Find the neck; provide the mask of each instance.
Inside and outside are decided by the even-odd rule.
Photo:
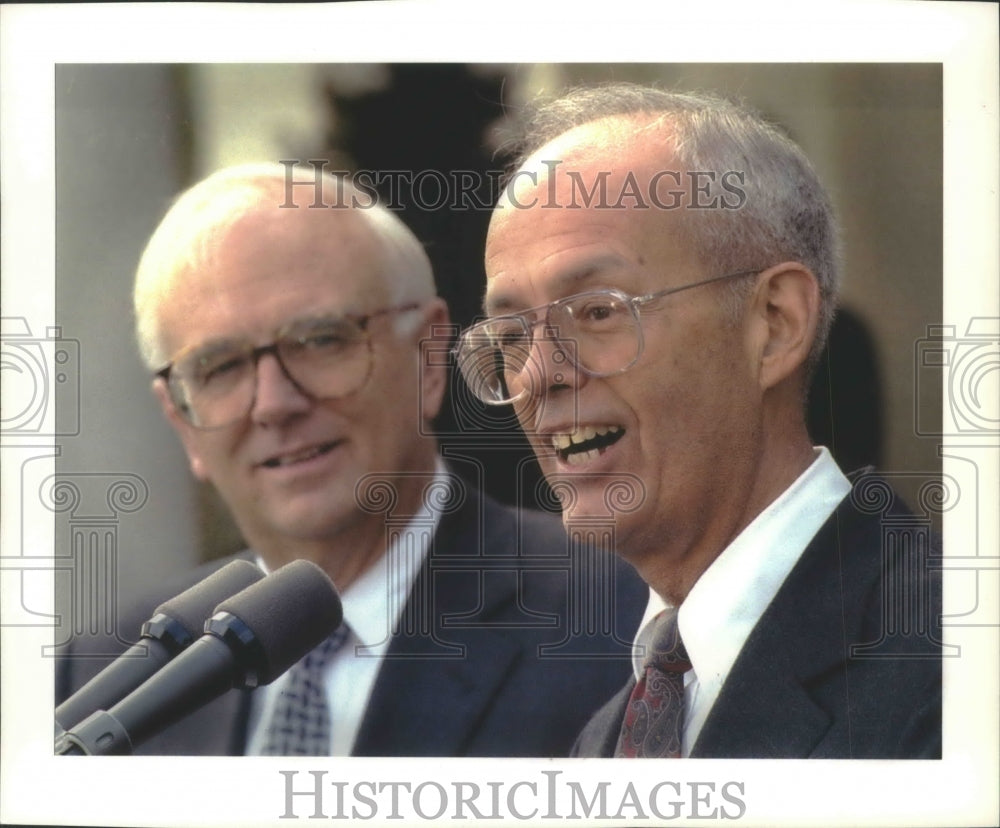
[[[736,484],[720,495],[712,507],[712,515],[704,522],[698,520],[696,534],[649,537],[648,554],[632,562],[646,582],[667,601],[676,606],[681,604],[704,572],[739,534],[743,531],[801,475],[815,459],[815,452],[803,425],[791,440],[787,431],[777,445],[765,445],[755,455],[757,462],[750,464],[743,474],[730,477]]]

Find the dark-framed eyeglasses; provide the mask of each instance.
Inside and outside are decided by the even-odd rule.
[[[531,362],[536,329],[541,325],[544,339],[551,341],[575,368],[592,377],[607,377],[625,372],[639,360],[644,347],[640,313],[646,305],[662,297],[712,283],[759,274],[764,269],[752,269],[723,275],[638,296],[631,296],[617,289],[602,289],[580,293],[518,313],[493,317],[474,324],[461,334],[454,350],[456,361],[468,387],[477,398],[489,405],[509,404],[531,395],[535,384],[541,381],[541,366]]]
[[[271,342],[261,345],[239,338],[217,340],[185,349],[154,375],[165,380],[173,405],[190,424],[200,429],[214,429],[233,424],[249,415],[256,398],[258,362],[265,354],[273,355],[285,376],[300,392],[314,400],[340,399],[357,392],[365,385],[371,373],[374,359],[368,324],[376,317],[412,311],[421,307],[421,303],[413,302],[381,309],[362,315],[323,315],[298,319],[282,327]]]

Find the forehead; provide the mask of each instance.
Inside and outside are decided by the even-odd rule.
[[[247,212],[233,222],[206,233],[174,275],[160,302],[161,335],[168,352],[215,338],[234,336],[264,337],[296,317],[318,312],[360,312],[385,295],[384,250],[372,229],[357,211],[307,208],[289,209],[267,204]]]
[[[683,204],[668,192],[677,189],[669,173],[676,171],[669,135],[661,128],[617,119],[573,129],[533,154],[512,179],[492,216],[486,247],[487,307],[491,312],[532,302],[541,303],[588,287],[611,286],[637,291],[665,286],[655,281],[668,270],[679,275],[693,267],[697,257],[682,228],[678,208]]]

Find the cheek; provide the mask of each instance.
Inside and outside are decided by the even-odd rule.
[[[213,461],[211,450],[211,443],[204,435],[191,431],[187,426],[181,433],[181,438],[189,463],[190,470],[196,479],[203,482],[211,482],[214,476],[213,471],[216,465]]]
[[[240,436],[237,432],[225,430],[214,432],[199,433],[194,437],[189,437],[185,442],[192,471],[199,480],[212,483],[219,488],[232,488],[234,479],[239,482],[241,475],[237,473],[238,455]]]
[[[735,368],[727,356],[720,365],[721,350],[703,348],[698,358],[673,347],[671,354],[635,372],[623,375],[618,381],[620,388],[619,398],[631,409],[630,414],[638,425],[640,463],[677,470],[676,463],[694,451],[704,451],[706,444],[718,440],[720,433],[732,419],[725,411],[725,406],[732,404],[733,382],[736,378]]]
[[[412,359],[399,356],[400,363],[392,369],[372,376],[365,393],[351,401],[349,407],[344,400],[336,408],[339,415],[349,422],[348,428],[358,443],[364,443],[366,451],[383,456],[392,454],[412,444],[426,430],[421,413],[423,405],[422,392],[415,378],[416,367]]]
[[[513,410],[520,427],[530,441],[533,435],[535,423],[537,423],[544,403],[544,398],[538,397],[533,397],[522,403],[517,403],[513,405]]]

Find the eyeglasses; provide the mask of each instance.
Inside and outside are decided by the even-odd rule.
[[[174,405],[190,424],[201,429],[221,428],[243,419],[252,409],[256,395],[258,362],[266,353],[274,356],[284,374],[301,393],[315,400],[341,398],[357,392],[365,385],[371,372],[373,356],[368,325],[371,320],[380,316],[411,311],[421,307],[418,302],[383,309],[361,316],[313,317],[296,320],[279,330],[272,342],[258,346],[244,339],[219,340],[183,351],[155,375],[165,381]]]
[[[454,350],[456,361],[471,392],[484,403],[491,405],[510,404],[532,394],[532,383],[541,381],[543,373],[537,363],[529,370],[535,328],[542,324],[544,338],[556,344],[559,352],[575,367],[590,377],[607,377],[625,372],[637,362],[644,348],[640,312],[644,306],[664,296],[720,281],[755,275],[762,271],[758,269],[728,274],[639,296],[630,296],[617,289],[603,289],[578,294],[516,314],[497,316],[475,324],[462,333]]]

